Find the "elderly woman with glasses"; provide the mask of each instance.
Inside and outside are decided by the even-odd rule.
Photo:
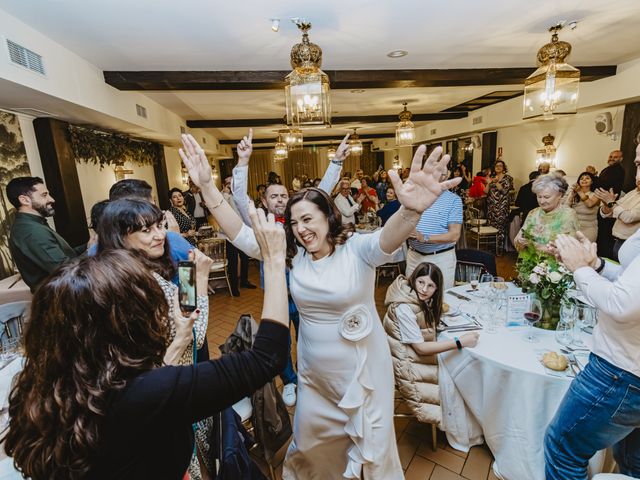
[[[530,212],[514,241],[516,247],[519,251],[531,246],[542,252],[549,253],[549,244],[560,234],[574,235],[580,229],[576,211],[563,203],[563,198],[568,188],[568,184],[561,176],[554,173],[539,176],[532,186],[532,191],[536,195],[539,207]]]

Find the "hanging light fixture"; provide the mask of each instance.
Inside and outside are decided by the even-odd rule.
[[[571,53],[571,46],[568,42],[558,41],[558,31],[562,29],[562,24],[557,24],[549,29],[552,34],[551,42],[541,47],[537,54],[537,59],[540,67],[525,80],[523,108],[523,118],[527,119],[541,116],[546,119],[552,119],[554,115],[563,114],[575,114],[577,109],[580,75],[579,70],[565,62],[565,58]]]
[[[554,144],[555,137],[549,133],[544,138],[543,136],[542,140],[544,147],[540,149],[536,150],[537,155],[536,162],[536,167],[539,167],[543,163],[548,163],[551,168],[556,168],[556,152],[557,150]]]
[[[357,133],[357,128],[353,128],[353,134],[349,138],[350,154],[356,156],[361,155],[363,151],[363,146],[359,136]]]
[[[274,148],[274,161],[281,162],[287,159],[288,155],[288,150],[287,145],[282,139],[281,135],[278,135],[277,141]]]
[[[286,143],[289,150],[297,150],[303,148],[303,135],[301,130],[296,128],[292,128],[282,132],[284,141]]]
[[[403,102],[404,110],[399,113],[399,117],[400,121],[397,125],[396,132],[396,146],[411,146],[415,140],[415,134],[414,125],[411,121],[412,116],[412,112],[408,111],[407,106],[407,102]]]
[[[308,32],[311,28],[311,23],[296,19],[295,23],[303,34],[301,43],[294,45],[291,51],[290,58],[293,71],[285,77],[285,96],[287,119],[287,124],[294,127],[324,125],[329,126],[331,122],[330,95],[329,77],[320,69],[322,61],[322,51],[319,46],[310,42],[308,36]]]
[[[333,161],[335,157],[336,153],[336,148],[332,145],[330,145],[327,151],[327,156],[329,161]]]

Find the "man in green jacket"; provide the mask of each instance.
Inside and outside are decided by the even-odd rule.
[[[86,249],[86,245],[74,249],[58,234],[48,225],[46,218],[54,215],[55,200],[50,195],[42,179],[38,177],[18,177],[11,180],[6,187],[7,198],[17,211],[11,230],[9,245],[13,259],[23,279],[33,293],[39,284],[43,280],[62,263],[83,253]]]

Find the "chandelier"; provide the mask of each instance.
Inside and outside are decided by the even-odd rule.
[[[350,151],[351,155],[357,156],[362,154],[363,150],[363,146],[359,136],[357,133],[357,128],[353,128],[353,134],[350,135],[349,141]]]
[[[556,152],[557,150],[554,144],[555,137],[549,133],[544,138],[543,136],[542,140],[544,147],[540,149],[536,150],[537,155],[536,162],[536,167],[538,167],[543,163],[548,163],[552,169],[556,167]]]
[[[398,114],[400,121],[397,125],[396,132],[396,146],[411,146],[415,140],[415,135],[414,124],[411,122],[412,112],[407,110],[407,102],[403,102],[404,110]]]
[[[580,75],[579,70],[565,62],[565,58],[571,53],[571,46],[568,42],[558,41],[558,31],[562,29],[562,23],[548,29],[552,33],[551,42],[541,47],[537,54],[537,59],[540,67],[525,80],[523,111],[523,118],[527,119],[541,116],[545,119],[552,119],[554,114],[575,114],[577,109]]]
[[[286,143],[282,139],[281,135],[278,135],[277,141],[274,148],[274,162],[282,162],[287,159],[288,155],[288,148]]]
[[[286,143],[289,150],[297,150],[303,148],[303,135],[300,129],[293,128],[282,132],[284,141]]]
[[[297,20],[296,24],[303,34],[301,43],[294,45],[291,51],[290,60],[293,71],[285,77],[285,96],[287,120],[287,125],[295,127],[322,125],[329,126],[331,122],[330,113],[330,95],[329,78],[320,68],[322,61],[322,51],[319,46],[310,42],[308,36],[308,32],[311,28],[311,23]]]
[[[335,157],[336,153],[336,148],[332,145],[330,145],[327,151],[327,156],[329,161],[333,161]]]

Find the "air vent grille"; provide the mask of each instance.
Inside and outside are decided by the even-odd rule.
[[[138,104],[136,104],[136,112],[138,116],[146,119],[147,117],[147,109],[144,107]]]
[[[472,117],[472,124],[475,125],[479,124],[483,122],[483,118],[482,116]]]
[[[435,129],[431,129],[430,131],[430,135],[435,135],[437,133],[437,129],[433,128]]]
[[[42,75],[45,75],[44,64],[43,66],[42,56],[12,41],[7,39],[7,46],[10,58],[12,62]]]
[[[186,132],[186,128],[184,126],[180,126],[180,130],[181,134],[185,134]]]

